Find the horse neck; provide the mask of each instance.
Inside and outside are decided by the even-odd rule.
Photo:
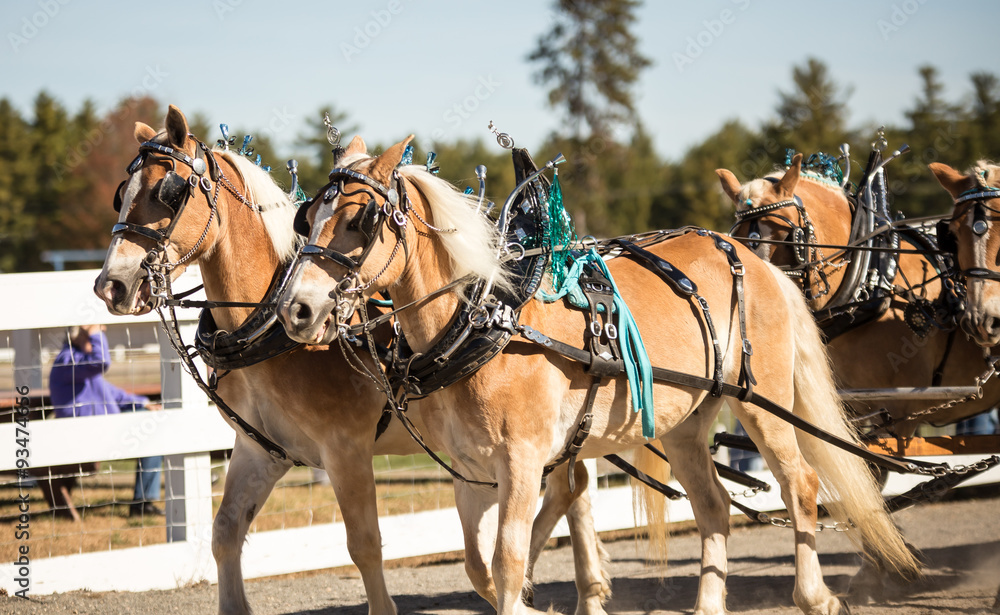
[[[212,246],[199,260],[206,297],[211,301],[259,302],[263,299],[275,271],[279,264],[279,259],[259,213],[253,211],[227,190],[221,188],[218,192],[218,205],[221,227]],[[247,319],[253,308],[212,308],[212,314],[218,327],[232,331]],[[246,190],[236,169],[227,164],[226,175],[237,187],[238,192],[245,194]]]
[[[417,235],[416,245],[410,247],[410,257],[398,282],[390,291],[394,304],[401,306],[422,298],[452,282],[450,259],[443,246],[431,232],[430,236]],[[446,292],[399,313],[400,324],[410,346],[415,352],[426,352],[442,337],[458,309],[459,300],[454,292]]]

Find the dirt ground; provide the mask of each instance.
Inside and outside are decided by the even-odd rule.
[[[912,544],[920,549],[928,565],[923,579],[905,586],[892,586],[880,603],[851,605],[854,615],[988,614],[1000,585],[1000,492],[992,490],[942,503],[926,505],[897,513],[896,519]],[[614,594],[607,606],[608,612],[629,615],[641,613],[672,614],[692,612],[695,603],[700,548],[696,534],[688,533],[673,538],[666,580],[659,580],[664,571],[646,562],[643,543],[629,539],[607,542]],[[731,555],[727,606],[732,612],[750,615],[782,615],[798,613],[792,601],[793,567],[791,530],[750,525],[735,529],[729,542]],[[110,614],[213,613],[217,611],[217,587],[205,584],[173,590],[138,593],[95,593],[83,592],[37,597],[30,601],[0,596],[0,613],[47,614]],[[248,595],[257,615],[367,615],[363,586],[356,572],[342,570],[294,578],[267,579],[248,583]],[[474,593],[460,562],[392,569],[386,575],[401,613],[421,614],[474,615],[492,613],[488,605]],[[536,605],[571,614],[575,605],[572,560],[568,546],[546,550],[537,568]],[[859,561],[848,541],[841,533],[821,532],[816,540],[827,583],[836,591],[845,592]]]

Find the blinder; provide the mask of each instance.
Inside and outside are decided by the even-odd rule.
[[[113,206],[115,212],[120,213],[122,205],[122,193],[128,181],[127,179],[120,183],[116,190],[114,198]]]
[[[953,255],[957,255],[958,246],[956,237],[950,228],[950,219],[940,220],[936,225],[936,234],[938,246],[940,249]]]
[[[354,217],[348,225],[348,229],[357,231],[363,234],[367,240],[371,241],[374,237],[379,221],[379,212],[380,208],[374,199],[370,199],[359,215]]]
[[[306,216],[309,208],[314,204],[315,200],[310,200],[301,204],[298,208],[294,217],[293,224],[293,229],[297,234],[307,238],[311,235],[311,228]]]
[[[173,171],[169,171],[159,183],[156,192],[156,197],[158,201],[169,208],[175,215],[179,213],[179,209],[190,185],[188,180]]]

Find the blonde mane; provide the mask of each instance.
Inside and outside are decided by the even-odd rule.
[[[498,287],[509,288],[509,273],[499,260],[501,243],[495,223],[479,211],[477,199],[460,191],[448,182],[427,171],[423,165],[406,165],[398,169],[400,175],[419,191],[430,209],[430,216],[426,221],[441,231],[430,231],[442,244],[450,259],[452,280],[456,280],[469,275],[493,280]],[[339,166],[360,168],[364,162],[375,158],[365,154],[353,154],[342,159]],[[419,227],[424,225],[420,220],[412,220]]]
[[[982,188],[995,189],[997,186],[996,182],[1000,180],[1000,166],[989,160],[982,159],[977,161],[973,167],[966,174],[972,176]]]
[[[245,188],[247,200],[256,204],[259,208],[262,221],[281,263],[289,260],[294,256],[302,240],[293,230],[293,221],[296,210],[289,197],[268,173],[241,155],[231,151],[215,149],[214,152],[232,165],[236,169]]]

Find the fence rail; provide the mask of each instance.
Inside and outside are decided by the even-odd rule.
[[[179,360],[161,335],[161,386],[166,409],[162,412],[34,421],[28,424],[31,466],[37,467],[162,455],[166,456],[167,544],[30,559],[30,595],[86,589],[97,591],[137,591],[172,588],[204,580],[216,582],[215,564],[211,552],[212,490],[209,451],[231,448],[235,434],[180,366]],[[90,290],[98,271],[0,275],[0,295],[8,298],[0,308],[0,330],[13,332],[15,387],[43,388],[40,330],[87,324],[155,323],[155,314],[125,318],[111,316]],[[351,564],[346,547],[346,529],[342,523],[329,523],[249,534],[243,557],[244,577],[254,578]],[[462,536],[455,508],[383,517],[380,522],[385,560],[462,550]],[[597,488],[596,464],[591,466],[595,523],[599,532],[633,527],[632,493],[628,487]],[[13,444],[18,436],[16,423],[0,424],[0,472],[17,469]],[[783,508],[776,488],[745,500],[748,505],[768,512]],[[17,566],[7,563],[0,565],[0,586],[11,594],[20,589]],[[684,501],[668,503],[671,521],[692,519],[690,505]],[[917,482],[914,477],[892,475],[886,492],[901,493]],[[178,283],[181,288],[193,287],[201,280],[196,269],[190,269]],[[186,335],[190,337],[196,315],[193,311],[180,311]],[[1000,481],[998,468],[976,479],[976,483]],[[556,529],[557,537],[569,534],[564,521]],[[756,476],[773,484],[771,474],[759,471]],[[954,463],[968,463],[972,459],[956,458]],[[15,396],[11,390],[0,397]]]

